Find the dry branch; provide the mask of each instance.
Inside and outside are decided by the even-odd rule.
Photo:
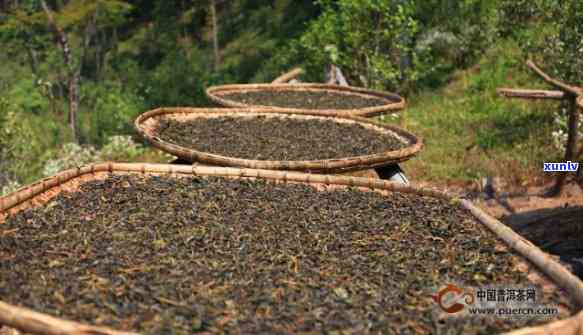
[[[564,83],[551,77],[540,69],[535,63],[530,60],[527,61],[527,66],[546,81],[546,82],[568,94],[575,95],[583,94],[579,89]]]
[[[288,82],[293,79],[304,73],[304,70],[301,68],[294,68],[294,69],[281,75],[272,81],[272,84],[284,83]]]
[[[563,91],[553,90],[544,90],[522,89],[500,88],[496,90],[498,94],[504,97],[511,98],[534,99],[541,99],[562,100],[565,95]]]
[[[95,327],[84,325],[78,323],[55,318],[50,316],[27,309],[9,305],[0,301],[0,325],[4,325],[13,328],[17,329],[25,333],[51,335],[130,335],[134,333],[121,332],[100,327]]]

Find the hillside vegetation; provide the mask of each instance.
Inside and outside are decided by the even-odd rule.
[[[581,85],[583,70],[583,5],[581,1],[523,0],[324,0],[314,1],[270,0],[151,0],[8,0],[0,1],[0,170],[0,191],[4,193],[62,169],[99,160],[166,162],[171,158],[144,146],[135,136],[131,121],[142,112],[160,106],[208,106],[203,88],[222,83],[266,82],[296,65],[307,69],[303,81],[322,81],[330,63],[340,67],[352,85],[397,92],[407,97],[411,107],[398,118],[386,118],[426,138],[425,152],[404,166],[414,179],[438,181],[470,181],[486,175],[505,175],[521,184],[523,177],[540,177],[541,162],[559,158],[564,141],[565,119],[557,103],[527,103],[503,100],[494,94],[497,86],[545,86],[524,67],[524,60],[531,57],[548,72],[568,82]]]

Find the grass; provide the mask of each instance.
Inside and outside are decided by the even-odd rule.
[[[545,87],[526,67],[517,46],[512,41],[504,41],[484,54],[478,64],[469,69],[457,72],[449,84],[437,91],[420,92],[408,98],[409,107],[399,119],[400,125],[425,139],[425,147],[418,157],[403,164],[403,168],[413,180],[433,182],[443,184],[459,183],[468,184],[487,176],[498,176],[515,185],[539,184],[548,179],[542,172],[543,162],[562,158],[562,152],[554,147],[551,134],[555,127],[553,122],[554,116],[559,107],[556,102],[539,102],[507,99],[497,96],[496,87],[523,87],[528,88]]]

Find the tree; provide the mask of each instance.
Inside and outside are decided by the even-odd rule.
[[[40,53],[48,44],[47,32],[41,12],[38,11],[38,3],[34,1],[9,2],[4,3],[3,9],[0,13],[0,42],[4,45],[5,51],[11,54],[20,54],[24,51],[27,56],[31,71],[35,76],[39,76]]]
[[[115,23],[119,21],[121,16],[131,7],[127,4],[120,1],[100,0],[102,1],[70,1],[60,13],[60,17],[56,18],[52,10],[47,4],[45,0],[39,0],[43,9],[49,24],[52,28],[55,34],[61,49],[67,74],[69,109],[69,125],[75,142],[80,142],[77,119],[78,119],[80,89],[81,81],[81,74],[83,62],[92,39],[95,35],[99,24],[103,22],[113,21]],[[83,31],[80,45],[78,46],[79,50],[76,60],[70,43],[68,34],[57,20],[59,19],[64,22],[64,26],[73,30],[77,29]],[[100,12],[106,13],[101,15],[102,19],[98,22]]]
[[[525,58],[532,58],[554,77],[574,84],[581,83],[581,73],[583,73],[583,2],[573,0],[565,1],[543,0],[502,0],[500,7],[501,15],[505,26],[513,28],[514,33],[522,46],[525,53]]]
[[[0,40],[3,44],[13,47],[11,52],[18,53],[23,49],[28,56],[31,70],[36,77],[55,74],[55,69],[63,69],[62,74],[57,76],[62,79],[67,87],[68,113],[68,123],[74,141],[79,142],[81,137],[78,128],[78,120],[81,87],[83,76],[83,68],[87,66],[88,55],[93,43],[97,46],[95,59],[95,63],[103,63],[103,54],[107,52],[107,48],[102,47],[103,41],[95,39],[99,32],[119,26],[125,22],[125,16],[132,7],[125,2],[114,0],[99,0],[95,1],[81,0],[56,1],[50,2],[44,0],[23,0],[3,6],[6,11],[3,18],[0,22]],[[61,62],[54,64],[49,64],[52,56],[51,43],[51,34],[61,50]],[[49,65],[50,73],[41,73],[40,69],[41,65]],[[100,64],[94,66],[99,72]],[[60,88],[60,83],[54,86]]]
[[[323,11],[319,18],[311,23],[307,31],[300,39],[300,44],[306,57],[323,66],[330,62],[340,66],[347,76],[349,81],[370,87],[395,89],[403,86],[406,81],[413,80],[416,76],[414,68],[407,65],[404,59],[415,59],[414,52],[411,47],[412,38],[417,33],[418,27],[417,22],[413,16],[414,7],[412,2],[379,0],[374,1],[362,0],[341,0],[335,1],[323,0],[318,2],[322,7]]]
[[[6,172],[9,165],[11,161],[9,155],[9,141],[7,132],[5,127],[7,123],[6,119],[7,117],[7,102],[0,98],[0,190],[8,182],[9,178]]]
[[[210,0],[210,12],[212,29],[213,41],[213,47],[215,63],[215,71],[217,71],[220,64],[219,44],[218,39],[218,23],[216,7],[216,1],[214,0]]]
[[[583,2],[579,1],[555,1],[551,2],[546,2],[549,14],[546,24],[554,29],[549,29],[550,32],[545,39],[544,44],[540,45],[538,49],[542,49],[542,54],[545,64],[551,67],[551,71],[557,76],[563,80],[576,84],[583,85]]]
[[[48,8],[45,0],[40,0],[42,7],[45,12],[50,25],[52,26],[62,49],[64,62],[67,68],[69,92],[69,123],[74,141],[79,143],[77,119],[79,104],[80,69],[75,66],[71,52],[68,36],[56,22],[52,13],[52,10]]]

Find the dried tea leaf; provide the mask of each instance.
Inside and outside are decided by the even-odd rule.
[[[156,130],[158,137],[175,144],[200,151],[238,158],[260,160],[314,160],[340,158],[380,153],[400,149],[406,146],[403,142],[391,134],[370,129],[356,123],[342,123],[324,119],[309,120],[279,117],[275,118],[255,117],[215,117],[213,118],[199,118],[192,120],[178,121],[171,119],[162,119]],[[342,137],[342,141],[335,140]]]
[[[243,92],[229,92],[221,96],[225,98],[250,105],[256,105],[293,108],[314,109],[334,109],[338,110],[347,109],[359,109],[384,105],[387,103],[385,100],[373,97],[369,97],[353,94],[344,94],[331,91],[310,91],[304,90],[300,91],[294,90],[279,90],[275,91],[271,90],[250,90]]]
[[[398,333],[417,334],[438,333],[442,330],[434,320],[436,306],[430,297],[433,289],[450,281],[475,285],[502,283],[509,285],[531,285],[527,275],[516,269],[517,260],[511,252],[499,252],[490,232],[475,221],[468,212],[443,200],[409,194],[391,193],[386,196],[353,188],[321,191],[307,185],[274,183],[258,180],[235,180],[216,178],[112,175],[106,179],[83,183],[79,192],[59,194],[48,209],[44,206],[10,215],[0,227],[0,296],[4,301],[72,320],[149,334],[236,333]],[[475,318],[448,325],[447,329],[450,334],[499,333],[548,321],[543,319],[517,319]],[[562,304],[565,298],[549,291],[540,303]],[[542,278],[533,278],[549,290]]]

